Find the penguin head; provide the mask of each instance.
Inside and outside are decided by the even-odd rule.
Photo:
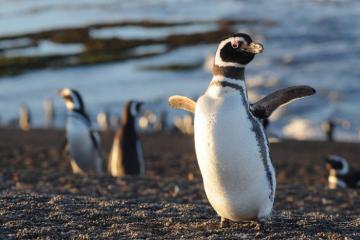
[[[328,170],[335,170],[336,174],[343,175],[347,174],[349,171],[349,166],[347,160],[337,155],[330,155],[325,159],[326,161],[326,166]]]
[[[62,97],[64,100],[68,111],[75,111],[84,112],[84,105],[83,101],[79,92],[73,89],[65,88],[64,89],[58,90],[58,95]]]
[[[221,67],[243,67],[250,62],[251,62],[255,55],[262,52],[264,48],[260,43],[253,42],[250,36],[244,33],[237,33],[227,37],[221,41],[217,49],[215,57],[214,65]]]
[[[141,114],[143,102],[142,102],[131,100],[126,103],[123,114],[125,117],[126,121],[128,121],[130,119],[134,119],[140,115]]]
[[[129,104],[129,111],[130,111],[129,113],[134,117],[139,116],[141,113],[142,108],[143,104],[143,102],[134,101],[130,101]]]

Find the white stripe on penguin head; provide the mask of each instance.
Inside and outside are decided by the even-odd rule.
[[[240,37],[230,37],[220,42],[215,55],[214,65],[221,67],[244,67],[244,65],[237,63],[231,62],[227,62],[223,61],[220,55],[221,50],[224,46],[230,42],[234,46],[239,44],[239,42],[244,42],[242,43],[248,44],[246,40],[244,38]]]

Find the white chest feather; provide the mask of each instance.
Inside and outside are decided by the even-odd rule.
[[[67,136],[70,152],[72,159],[71,165],[75,173],[94,172],[99,173],[101,170],[101,165],[102,161],[101,157],[94,146],[93,141],[91,138],[89,126],[83,121],[81,116],[70,115],[68,118],[66,130],[67,130]]]
[[[245,91],[242,95],[237,91],[220,86],[211,86],[205,95],[199,98],[196,106],[195,119],[195,142],[197,158],[203,178],[205,190],[208,198],[211,204],[220,216],[236,221],[236,220],[260,218],[269,215],[273,204],[273,198],[269,198],[271,190],[275,191],[275,183],[274,172],[269,156],[268,149],[262,149],[263,145],[259,144],[259,138],[256,134],[263,133],[259,122],[249,114],[247,102],[244,106]],[[269,184],[269,180],[265,171],[264,162],[268,164],[268,168],[271,172],[272,190]],[[258,133],[254,132],[254,127],[259,129]],[[266,159],[263,160],[264,154],[264,150],[266,151]]]
[[[122,160],[121,152],[120,149],[121,149],[120,140],[117,136],[116,138],[115,136],[111,151],[109,161],[108,170],[112,176],[123,176],[125,175],[124,170],[121,164]]]
[[[332,175],[329,175],[328,180],[328,185],[329,189],[335,189],[339,187],[340,188],[345,188],[347,187],[345,182],[337,178],[338,177],[334,174],[330,174]]]

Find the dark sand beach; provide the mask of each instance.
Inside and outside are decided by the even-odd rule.
[[[271,145],[273,161],[276,168],[278,185],[274,211],[271,219],[266,222],[258,233],[255,223],[232,223],[226,228],[219,228],[219,218],[208,203],[203,189],[202,182],[196,160],[192,137],[178,134],[154,134],[142,136],[147,169],[145,177],[114,178],[107,176],[75,176],[71,174],[67,158],[59,155],[59,151],[64,132],[57,130],[33,130],[26,132],[3,128],[0,132],[0,239],[36,238],[43,239],[95,239],[99,238],[132,239],[251,239],[256,237],[260,239],[360,239],[360,190],[328,190],[325,185],[326,181],[326,173],[322,158],[329,153],[341,154],[349,159],[351,165],[359,167],[360,144],[350,143],[301,142],[287,141]],[[111,143],[112,133],[107,133],[102,135],[104,147],[108,151]]]

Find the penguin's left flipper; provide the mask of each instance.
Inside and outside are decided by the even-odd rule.
[[[269,117],[276,109],[282,105],[289,103],[290,101],[312,95],[316,93],[316,90],[308,86],[294,86],[278,90],[268,95],[261,99],[257,102],[251,105],[251,110],[254,116],[261,119],[265,119]]]
[[[170,97],[168,103],[169,101],[169,106],[173,108],[180,109],[190,112],[194,113],[195,111],[196,102],[189,98],[182,96],[175,95]]]

